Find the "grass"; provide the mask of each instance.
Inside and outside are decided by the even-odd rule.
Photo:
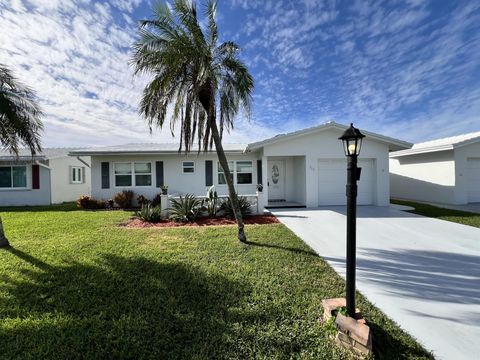
[[[413,202],[409,201],[399,200],[391,200],[392,203],[402,205],[410,206],[416,209],[408,212],[428,217],[436,218],[444,220],[449,221],[480,228],[480,214],[438,207],[427,204]]]
[[[91,359],[104,358],[167,359],[256,358],[349,359],[351,354],[335,346],[320,321],[322,314],[321,299],[344,296],[344,281],[284,225],[255,225],[246,227],[252,245],[241,245],[235,239],[235,227],[149,229],[130,229],[117,226],[132,214],[121,211],[76,211],[70,204],[46,208],[26,208],[0,212],[12,249],[0,251],[0,359]],[[431,357],[418,344],[359,294],[358,303],[373,330],[375,357],[388,359],[425,358]]]

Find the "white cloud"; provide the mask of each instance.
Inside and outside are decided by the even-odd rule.
[[[163,131],[156,131],[151,137],[145,121],[137,112],[137,107],[146,79],[133,77],[133,72],[129,64],[130,48],[136,34],[135,23],[128,14],[139,5],[140,0],[119,0],[107,2],[95,2],[86,6],[87,0],[64,0],[60,1],[30,0],[28,2],[12,1],[1,6],[0,28],[9,30],[0,32],[0,62],[10,66],[18,77],[36,90],[45,113],[43,120],[46,128],[43,140],[44,146],[81,146],[118,144],[130,142],[175,142],[168,128]],[[225,135],[227,139],[245,140],[241,130]],[[121,17],[114,17],[114,8],[124,11]],[[258,124],[251,123],[250,128],[256,126],[260,135],[263,131]]]

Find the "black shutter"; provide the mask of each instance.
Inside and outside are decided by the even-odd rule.
[[[263,180],[262,179],[262,160],[257,160],[257,184],[262,184]]]
[[[164,172],[163,161],[156,161],[156,187],[160,187],[164,185]]]
[[[205,178],[206,186],[212,186],[213,184],[213,161],[211,160],[206,160],[205,163]]]
[[[101,187],[102,189],[106,189],[110,188],[110,176],[109,172],[110,172],[109,162],[102,162],[101,165]]]

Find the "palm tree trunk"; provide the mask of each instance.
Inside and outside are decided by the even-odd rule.
[[[230,200],[234,211],[236,221],[238,228],[238,240],[243,243],[247,243],[247,238],[244,230],[244,226],[243,217],[239,207],[238,198],[234,187],[233,180],[230,170],[228,166],[228,162],[225,154],[216,122],[215,112],[211,113],[209,117],[210,127],[212,132],[212,136],[214,141],[219,162],[222,167],[228,188]]]
[[[8,247],[10,245],[5,235],[2,222],[2,220],[0,217],[0,248],[4,247]]]

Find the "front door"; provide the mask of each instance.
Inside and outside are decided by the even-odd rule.
[[[268,160],[268,201],[276,201],[285,200],[285,164],[284,160]]]

